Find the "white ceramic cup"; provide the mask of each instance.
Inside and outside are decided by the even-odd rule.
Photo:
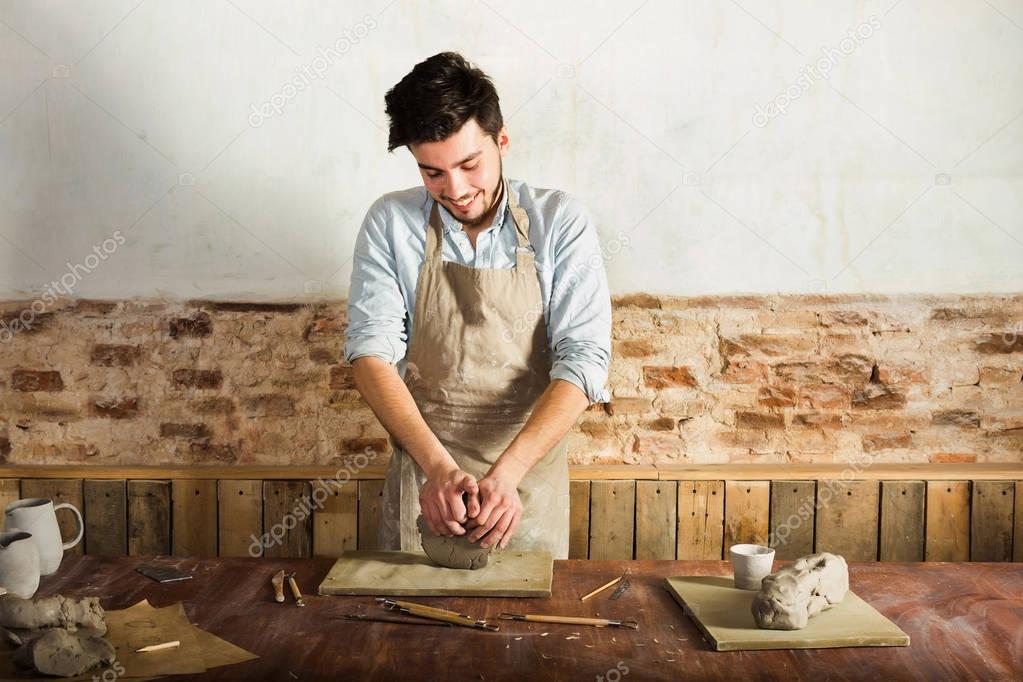
[[[762,579],[771,573],[775,550],[771,548],[754,544],[738,544],[730,547],[730,557],[734,573],[734,582],[736,588],[747,590],[760,590]]]

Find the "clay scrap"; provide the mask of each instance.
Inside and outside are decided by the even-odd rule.
[[[486,566],[492,547],[482,548],[478,542],[473,543],[468,540],[468,533],[461,536],[448,537],[434,535],[421,514],[417,519],[417,526],[420,532],[423,549],[427,556],[438,565],[450,568],[468,570],[476,570]]]
[[[752,601],[752,612],[758,627],[765,629],[794,630],[806,627],[810,618],[842,601],[849,589],[847,563],[843,557],[828,553],[818,553],[799,558],[790,565],[779,570],[763,579],[761,588]]]
[[[36,599],[26,599],[9,594],[0,596],[0,626],[10,640],[20,644],[14,655],[15,663],[38,673],[54,676],[72,677],[113,662],[115,658],[115,649],[103,636],[108,630],[99,598],[89,597],[78,600],[68,599],[60,595]]]

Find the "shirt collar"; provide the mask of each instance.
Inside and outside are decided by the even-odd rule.
[[[508,182],[504,179],[504,193],[495,214],[492,226],[497,232],[503,227],[508,204],[508,194],[511,190]],[[459,231],[463,231],[463,225],[454,218],[449,211],[442,206],[437,207],[441,218],[445,233]]]

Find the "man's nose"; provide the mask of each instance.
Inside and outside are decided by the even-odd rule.
[[[448,181],[446,189],[447,196],[453,200],[457,200],[463,198],[468,193],[469,189],[464,177],[459,171],[453,171],[448,174]]]

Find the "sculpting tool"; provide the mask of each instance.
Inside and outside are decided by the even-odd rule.
[[[617,583],[622,580],[624,576],[620,576],[597,588],[586,595],[580,598],[580,601],[585,601],[595,595],[609,588]]]
[[[283,585],[285,574],[284,569],[280,570],[272,576],[271,581],[275,595],[275,601],[282,604],[285,600],[283,589]]]
[[[585,625],[591,625],[599,627],[622,627],[632,629],[638,629],[638,622],[634,620],[618,620],[598,618],[567,616],[537,615],[529,614],[515,614],[502,612],[497,617],[501,619],[534,622]]]
[[[490,624],[485,621],[475,620],[469,617],[444,610],[407,602],[408,606],[399,606],[394,600],[386,599],[378,599],[390,610],[397,610],[402,613],[428,619],[451,623],[459,626],[492,631],[499,631],[499,626]]]
[[[362,621],[388,623],[412,625],[432,626],[453,627],[453,624],[439,621],[404,619],[391,619],[358,614],[340,614],[342,615],[331,616],[331,619],[342,619],[356,621]]]
[[[149,652],[162,650],[177,647],[181,644],[179,640],[167,642],[164,643],[146,646],[135,650],[136,653]]]
[[[290,588],[294,597],[295,597],[297,606],[304,607],[305,603],[301,593],[299,590],[297,583],[294,578],[295,574],[294,572],[286,575]]]
[[[486,620],[474,618],[466,614],[416,603],[399,600],[394,600],[383,598],[377,598],[377,600],[383,603],[387,606],[396,605],[397,607],[410,608],[416,608],[425,612],[429,611],[439,615],[444,615],[458,617],[462,618],[472,623],[481,623],[485,624]]]
[[[619,584],[609,598],[611,600],[616,600],[620,598],[631,586],[631,582],[628,577],[624,577],[626,578]]]

